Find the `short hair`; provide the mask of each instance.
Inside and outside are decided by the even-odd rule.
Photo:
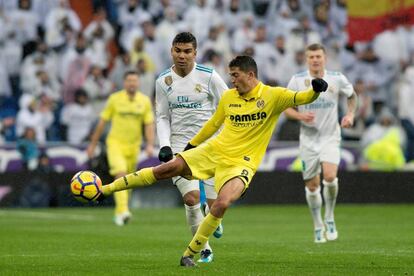
[[[242,71],[246,73],[250,71],[253,71],[255,75],[256,79],[258,76],[258,72],[257,65],[255,61],[251,56],[243,55],[238,55],[240,56],[236,56],[234,59],[230,61],[229,65],[230,69],[232,67],[237,67]]]
[[[190,43],[193,45],[194,49],[197,49],[197,40],[193,34],[189,32],[181,32],[176,35],[173,40],[172,45],[174,45],[178,43]]]
[[[128,70],[130,71],[126,71],[124,74],[124,80],[130,75],[135,75],[139,76],[138,72],[134,70]]]
[[[326,52],[326,50],[324,46],[318,43],[313,43],[315,44],[311,44],[306,47],[306,51],[313,51],[322,50],[325,54]]]

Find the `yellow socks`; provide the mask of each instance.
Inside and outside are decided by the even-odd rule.
[[[222,218],[218,218],[209,213],[204,219],[198,228],[198,229],[192,240],[183,255],[184,256],[193,256],[200,252],[203,248],[205,243],[207,242],[209,238],[217,228],[220,225]]]
[[[105,197],[115,192],[138,187],[148,186],[156,182],[156,179],[153,173],[152,167],[148,167],[150,168],[145,168],[138,171],[119,178],[113,182],[107,185],[102,185],[102,191]]]
[[[124,190],[124,191],[115,192],[114,194],[115,208],[115,214],[117,215],[129,212],[129,206],[128,202],[129,196],[129,192],[128,190]]]

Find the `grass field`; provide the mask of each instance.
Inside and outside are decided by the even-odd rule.
[[[233,207],[227,213],[224,221],[225,233],[220,240],[212,238],[211,243],[215,252],[215,262],[194,268],[183,268],[178,266],[180,257],[191,237],[185,225],[184,209],[145,209],[133,210],[133,220],[128,226],[120,228],[112,224],[112,209],[106,208],[28,209],[0,209],[0,275],[122,275],[185,275],[197,273],[203,275],[414,275],[414,205],[339,205],[335,213],[339,232],[339,240],[320,245],[313,244],[311,220],[306,205],[298,206],[261,206]]]

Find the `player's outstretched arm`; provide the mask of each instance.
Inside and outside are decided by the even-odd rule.
[[[312,80],[311,85],[312,83],[312,89],[309,89],[304,91],[300,91],[296,93],[294,100],[295,105],[300,105],[307,104],[312,102],[318,98],[320,93],[326,91],[328,87],[328,85],[326,81],[322,79],[317,78]]]
[[[194,147],[199,145],[208,139],[217,132],[218,129],[220,128],[224,121],[225,116],[224,115],[224,109],[221,100],[217,108],[217,109],[213,115],[204,125],[200,130],[192,139],[189,143],[190,145]]]

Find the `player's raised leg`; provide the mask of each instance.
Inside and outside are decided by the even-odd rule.
[[[324,216],[326,228],[326,238],[330,241],[338,239],[338,232],[336,228],[334,217],[334,210],[338,193],[338,183],[337,172],[338,166],[334,164],[330,163],[326,163],[322,163],[323,171],[323,178],[324,178],[322,182],[324,186],[323,193],[325,204],[325,216]]]
[[[154,184],[158,180],[172,178],[170,177],[181,175],[186,175],[190,176],[191,172],[184,160],[180,157],[178,157],[168,162],[155,167],[144,168],[140,170],[117,179],[111,183],[106,185],[102,185],[102,193],[104,197],[111,195],[115,192],[140,187],[148,186]]]

